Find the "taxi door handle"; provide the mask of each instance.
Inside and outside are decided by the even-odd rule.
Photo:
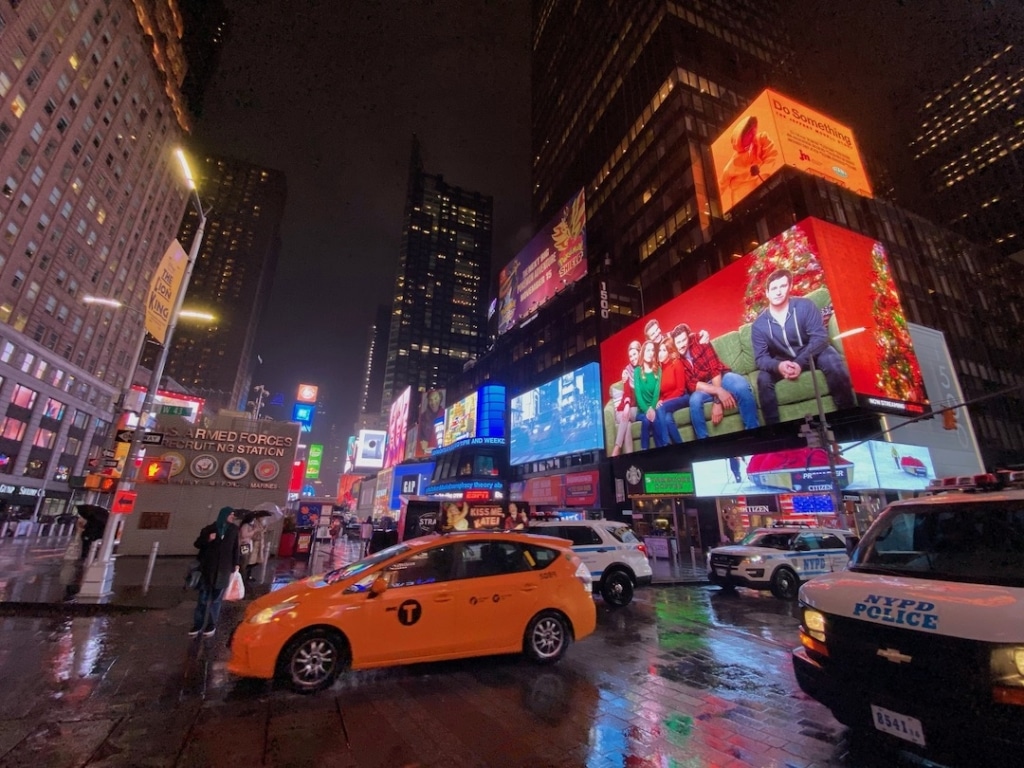
[[[434,598],[434,602],[450,602],[452,599],[452,595],[449,593],[442,593]]]
[[[527,592],[535,591],[538,587],[538,585],[534,584],[528,584],[528,585],[523,586],[522,591]]]

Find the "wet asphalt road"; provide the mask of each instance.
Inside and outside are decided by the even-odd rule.
[[[598,632],[573,646],[561,663],[543,668],[518,657],[499,657],[349,673],[328,692],[301,697],[266,682],[239,680],[226,674],[225,630],[207,641],[186,638],[192,605],[125,615],[68,618],[0,618],[0,766],[376,766],[585,766],[597,768],[702,768],[706,766],[838,766],[862,768],[894,765],[893,757],[851,754],[845,731],[824,708],[798,691],[788,654],[797,643],[796,605],[754,592],[723,593],[712,587],[658,587],[638,591],[633,605],[611,610],[599,601]],[[226,629],[241,609],[228,603],[221,625]]]

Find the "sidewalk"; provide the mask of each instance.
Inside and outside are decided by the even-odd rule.
[[[141,556],[118,556],[115,560],[112,593],[104,598],[84,598],[77,594],[82,564],[63,560],[69,537],[67,536],[0,538],[0,614],[62,614],[83,615],[173,608],[184,602],[195,601],[195,592],[184,588],[184,577],[192,558],[177,556],[156,556],[147,589],[145,580],[150,558]],[[247,584],[249,592],[262,594],[278,585],[341,566],[359,558],[361,542],[341,538],[334,545],[322,544],[310,559],[272,558],[256,582]],[[701,563],[695,569],[685,556],[679,562],[652,558],[653,583],[661,585],[699,585],[707,583],[706,571]]]

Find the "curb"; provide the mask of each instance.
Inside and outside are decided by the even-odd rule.
[[[167,610],[169,607],[114,604],[61,603],[7,602],[2,602],[0,606],[0,616],[9,617],[34,617],[73,616],[121,615],[155,610]]]

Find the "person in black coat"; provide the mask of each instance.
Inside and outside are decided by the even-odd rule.
[[[225,591],[232,574],[239,570],[241,561],[237,522],[233,508],[223,507],[220,511],[216,522],[206,526],[201,530],[194,544],[199,551],[200,577],[198,600],[194,613],[193,626],[188,636],[195,637],[202,633],[204,637],[212,636],[215,632]]]
[[[94,541],[102,540],[109,514],[106,509],[95,505],[87,504],[77,505],[77,511],[84,522],[81,531],[81,550],[80,559],[85,560]]]

